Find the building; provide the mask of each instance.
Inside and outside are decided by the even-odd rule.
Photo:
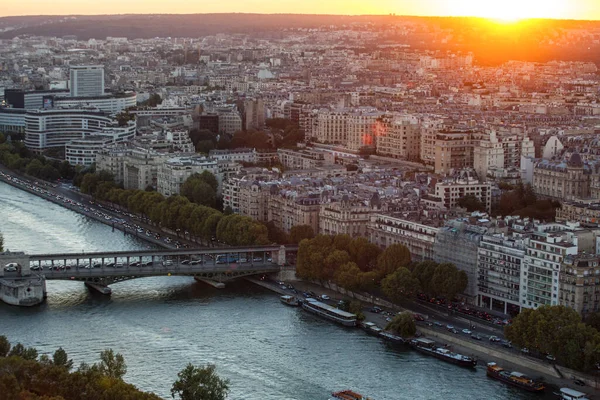
[[[10,134],[23,134],[25,131],[25,116],[27,112],[26,110],[22,109],[0,107],[0,131],[7,135]]]
[[[243,148],[238,148],[236,149],[227,149],[223,150],[215,149],[209,151],[209,157],[215,159],[219,161],[229,161],[251,163],[257,163],[257,152],[255,149]]]
[[[346,145],[348,139],[347,124],[348,112],[340,112],[325,110],[320,110],[316,117],[315,129],[313,131],[313,135],[320,143]],[[293,106],[298,106],[298,108],[304,105],[294,103]],[[294,110],[296,109],[292,108],[292,116]],[[311,108],[304,104],[305,107]],[[300,113],[298,118],[300,119]]]
[[[533,174],[533,188],[535,193],[540,196],[563,201],[579,200],[588,198],[590,194],[590,179],[589,175],[591,171],[587,169],[578,153],[573,153],[567,162],[563,161],[557,162],[547,160],[543,160],[535,164]]]
[[[560,267],[558,304],[574,309],[584,318],[591,313],[600,312],[600,259],[598,255],[580,254],[575,256],[569,255],[565,257]]]
[[[69,141],[65,146],[65,158],[70,164],[74,165],[91,166],[96,160],[96,156],[107,146],[116,143],[127,141],[133,138],[136,133],[136,126],[135,121],[129,121],[128,125],[122,127],[116,126],[105,127],[100,132],[87,135],[79,139]]]
[[[475,225],[463,220],[453,220],[446,222],[445,226],[439,229],[435,239],[434,248],[434,261],[441,263],[452,263],[460,270],[465,271],[468,278],[468,285],[465,291],[468,302],[472,304],[476,303],[478,291],[478,250],[479,244],[483,236],[489,229],[485,226]]]
[[[340,201],[334,201],[321,204],[319,215],[319,234],[332,235],[345,234],[354,237],[367,237],[367,228],[371,219],[372,214],[379,211],[380,205],[379,197],[376,193],[367,206],[364,202],[354,200],[353,202],[348,195],[343,195]]]
[[[474,151],[474,142],[473,137],[475,132],[468,130],[445,130],[436,134],[435,145],[435,173],[443,175],[448,175],[458,170],[473,167]]]
[[[293,170],[310,169],[335,164],[335,157],[332,153],[325,150],[310,148],[296,150],[280,148],[277,151],[278,158],[281,164],[288,169]]]
[[[244,116],[243,114],[244,128],[246,130],[259,130],[264,128],[266,118],[264,100],[259,98],[257,99],[246,99],[244,102]]]
[[[562,202],[560,207],[556,209],[556,222],[567,222],[571,221],[589,224],[600,224],[600,203],[567,202]]]
[[[99,96],[64,97],[53,97],[54,107],[69,108],[94,107],[109,114],[117,114],[129,108],[137,106],[137,94],[134,92],[125,92],[127,93],[110,94]]]
[[[157,191],[166,197],[180,193],[181,186],[191,175],[205,171],[209,171],[221,182],[220,175],[218,170],[217,161],[203,156],[180,156],[168,159],[159,167],[157,175]]]
[[[215,113],[209,113],[205,114],[202,114],[197,117],[198,123],[198,130],[206,130],[216,135],[220,132],[219,125],[219,114]]]
[[[4,97],[7,103],[13,108],[17,109],[34,110],[44,108],[52,108],[54,105],[54,101],[55,97],[68,96],[70,91],[66,90],[46,90],[26,91],[15,89],[5,89]]]
[[[521,311],[520,296],[521,269],[523,265],[526,245],[524,239],[517,236],[507,236],[503,234],[487,234],[482,236],[478,249],[477,260],[477,285],[478,289],[477,302],[478,306],[512,315],[516,314]]]
[[[115,121],[104,113],[97,109],[41,109],[28,111],[25,116],[25,144],[30,150],[40,152],[48,148],[57,147],[64,147],[69,141],[81,139],[86,136],[93,134],[101,133],[103,129],[114,125]]]
[[[347,117],[347,141],[345,145],[348,150],[357,152],[364,147],[369,147],[375,150],[377,141],[377,120],[381,113],[374,110],[351,112]]]
[[[237,110],[222,110],[218,111],[218,121],[219,133],[224,134],[232,135],[237,132],[242,130],[243,125],[242,122],[242,118]]]
[[[288,234],[293,226],[302,225],[307,225],[311,226],[314,232],[319,232],[320,197],[317,195],[308,194],[304,195],[299,195],[292,191],[284,190],[280,193],[277,185],[271,186],[268,216],[268,220],[272,222],[279,228]]]
[[[416,221],[410,220],[401,215],[390,215],[379,213],[371,215],[371,220],[367,229],[367,236],[370,242],[384,249],[394,244],[400,244],[405,246],[409,249],[412,259],[421,261],[434,259],[434,248],[435,238],[439,228]]]
[[[441,199],[446,209],[451,209],[458,206],[458,200],[468,195],[473,195],[482,202],[487,212],[491,212],[492,198],[492,186],[488,183],[483,183],[476,179],[470,171],[461,171],[452,178],[444,180],[436,183],[434,193],[435,197]]]
[[[70,66],[70,97],[90,97],[103,96],[105,83],[104,72],[104,66],[100,65],[89,65],[85,66]]]
[[[577,237],[571,233],[563,230],[564,226],[557,224],[547,224],[538,227],[536,231],[526,240],[526,250],[520,280],[520,288],[521,306],[527,308],[536,308],[543,305],[559,305],[559,275],[561,266],[565,257],[577,255],[578,251]]]
[[[378,122],[380,132],[377,134],[376,147],[377,154],[388,157],[406,160],[415,161],[419,160],[421,139],[420,137],[421,131],[418,121],[414,118],[399,118],[392,116],[382,116]]]

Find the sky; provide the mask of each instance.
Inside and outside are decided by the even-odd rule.
[[[267,0],[115,0],[0,0],[0,16],[27,15],[112,14],[123,14],[136,13],[140,14],[163,13],[179,14],[225,12],[266,13],[340,14],[384,14],[438,16],[477,16],[505,20],[516,20],[526,18],[547,18],[600,20],[600,0]]]

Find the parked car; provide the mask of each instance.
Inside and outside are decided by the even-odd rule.
[[[472,333],[472,331],[468,329],[464,329],[463,328],[462,333],[469,335],[473,334]]]
[[[524,354],[529,354],[530,352],[528,348],[524,347],[522,349],[521,347],[521,352]]]
[[[455,329],[454,328],[454,326],[449,324],[445,326],[447,327],[446,328],[449,330]]]
[[[320,296],[322,300],[330,300],[330,297],[328,295],[324,294]]]
[[[379,307],[377,306],[373,306],[375,307],[372,307],[370,311],[374,313],[379,313],[383,310]]]
[[[413,316],[416,321],[424,321],[425,319],[422,315],[418,314],[414,314]]]
[[[556,361],[556,359],[553,355],[549,354],[547,354],[546,357],[547,360],[552,361]]]
[[[489,339],[490,342],[499,342],[502,340],[496,336],[490,336]]]
[[[482,340],[482,337],[481,336],[476,334],[472,334],[471,337],[473,339],[478,340]]]
[[[435,320],[434,325],[437,327],[441,327],[443,326],[440,322],[436,321]]]

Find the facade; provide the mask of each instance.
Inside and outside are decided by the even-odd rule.
[[[238,149],[222,150],[214,149],[209,152],[209,157],[221,161],[230,161],[252,163],[257,163],[257,153],[255,149],[243,148],[236,148]]]
[[[220,132],[219,125],[219,115],[215,113],[216,114],[202,114],[198,116],[198,128],[201,130],[207,130],[211,132],[216,135]]]
[[[437,133],[435,140],[435,173],[443,175],[448,175],[458,170],[473,167],[474,150],[473,131],[453,130],[448,130]]]
[[[275,187],[271,192],[271,197],[269,203],[268,220],[273,221],[275,225],[288,234],[293,226],[302,225],[308,225],[312,227],[314,232],[319,232],[319,223],[320,201],[319,197],[310,195],[304,196],[297,196],[292,193],[283,192],[285,193],[274,194]]]
[[[239,113],[235,110],[228,110],[224,111],[218,111],[218,121],[219,133],[224,133],[229,135],[233,135],[234,133],[242,130],[242,119]]]
[[[55,107],[69,108],[94,107],[109,114],[117,114],[124,110],[137,105],[137,95],[134,91],[120,94],[99,96],[71,97],[55,97],[53,101]]]
[[[73,165],[78,165],[89,166],[96,162],[96,155],[100,153],[105,147],[115,143],[127,141],[133,138],[136,132],[136,126],[134,121],[130,121],[128,125],[123,127],[112,126],[103,128],[101,132],[91,134],[79,139],[69,141],[65,146],[65,157],[68,162]]]
[[[553,231],[561,226],[556,224],[538,228],[526,242],[526,251],[520,279],[521,307],[536,308],[543,305],[559,305],[558,299],[559,289],[559,276],[561,265],[565,257],[578,255],[577,238],[563,231]]]
[[[348,113],[323,110],[318,112],[316,119],[315,128],[312,135],[321,143],[346,145],[348,139],[347,120]]]
[[[475,144],[473,154],[473,167],[475,171],[481,179],[485,179],[488,175],[488,171],[493,168],[504,168],[505,161],[504,154],[504,150],[502,144],[498,139],[495,132],[491,132],[488,138],[479,141]]]
[[[596,224],[600,223],[600,203],[594,203],[569,202],[563,202],[560,207],[556,209],[556,222],[565,222],[572,221],[584,223],[591,223]]]
[[[378,155],[406,160],[415,161],[419,160],[420,154],[421,129],[416,119],[410,119],[396,118],[393,116],[382,116],[378,122],[381,128],[381,134],[377,135],[376,145]]]
[[[423,163],[430,165],[435,165],[436,157],[435,153],[436,145],[436,140],[437,134],[443,129],[443,120],[435,118],[428,118],[421,121],[420,153],[420,158]]]
[[[345,195],[341,201],[332,202],[321,204],[318,223],[319,225],[318,233],[328,235],[346,234],[352,237],[367,237],[367,230],[372,214],[378,210],[359,202],[353,202]]]
[[[586,169],[581,157],[578,153],[574,153],[570,158],[568,162],[555,162],[543,160],[535,164],[533,174],[533,188],[536,195],[563,201],[569,201],[589,198],[590,192],[590,170]]]
[[[478,247],[482,237],[487,232],[487,228],[483,226],[472,225],[465,221],[457,220],[447,221],[445,226],[439,229],[435,239],[434,248],[434,261],[441,263],[453,263],[458,269],[466,272],[468,279],[468,285],[465,291],[466,299],[471,303],[475,303],[478,292]]]
[[[180,193],[181,186],[191,175],[205,171],[211,172],[218,179],[219,173],[217,165],[217,161],[201,156],[181,156],[168,159],[159,167],[157,175],[157,191],[166,197]]]
[[[54,98],[60,96],[69,96],[69,90],[46,90],[26,91],[15,89],[5,89],[5,93],[4,96],[6,101],[11,107],[16,109],[33,110],[44,108],[52,108],[54,105]]]
[[[493,235],[485,234],[481,239],[478,250],[477,259],[478,266],[477,277],[478,294],[477,301],[478,306],[500,311],[506,314],[515,314],[521,310],[520,297],[520,285],[521,269],[524,261],[525,249],[525,243],[523,238],[516,237],[508,237],[501,234]]]
[[[376,130],[377,124],[377,119],[381,113],[374,111],[370,112],[367,111],[363,112],[356,112],[352,113],[347,116],[347,137],[346,148],[351,151],[359,151],[361,148],[366,147],[376,148],[377,134]]]
[[[71,97],[90,97],[103,96],[105,83],[104,74],[104,66],[100,65],[89,65],[85,66],[70,66],[70,93]]]
[[[559,291],[558,304],[574,309],[584,318],[589,314],[600,311],[600,259],[598,255],[588,255],[583,254],[575,256],[566,256],[564,259],[560,268],[559,283]]]
[[[434,259],[434,248],[435,238],[439,228],[414,221],[408,220],[400,216],[389,215],[378,213],[371,216],[371,220],[367,229],[367,236],[370,242],[384,249],[394,244],[400,244],[405,246],[409,249],[412,259],[421,261]]]
[[[446,209],[451,209],[458,206],[458,200],[467,195],[473,195],[483,203],[487,212],[491,212],[492,198],[492,188],[490,183],[482,183],[471,175],[466,171],[462,171],[455,178],[436,183],[435,188],[435,197],[440,198]]]
[[[0,107],[0,131],[6,134],[23,134],[25,131],[25,118],[27,111],[23,109],[8,108]]]
[[[65,146],[69,141],[80,139],[91,134],[101,133],[104,128],[114,125],[114,121],[102,112],[96,109],[49,109],[30,111],[25,115],[25,143],[28,148],[33,151],[42,151],[48,148]]]
[[[265,105],[263,99],[246,99],[244,102],[244,130],[258,130],[262,129],[265,125]]]
[[[326,151],[317,149],[309,148],[297,150],[279,148],[277,151],[278,158],[282,165],[288,169],[294,170],[303,169],[311,169],[328,165],[335,165],[335,158],[333,153]]]

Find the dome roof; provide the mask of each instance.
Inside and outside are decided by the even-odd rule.
[[[572,154],[568,162],[568,166],[571,167],[579,168],[583,167],[583,162],[580,155],[577,152]]]

